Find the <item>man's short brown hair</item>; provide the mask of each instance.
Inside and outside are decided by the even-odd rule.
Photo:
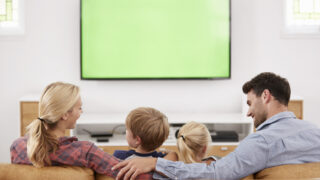
[[[242,88],[244,93],[246,94],[250,91],[253,90],[253,91],[257,97],[260,97],[262,93],[265,89],[268,89],[274,98],[280,102],[281,104],[288,105],[290,98],[291,91],[289,83],[286,78],[282,78],[282,77],[271,72],[265,72],[259,74],[244,84]]]
[[[162,145],[164,141],[168,138],[169,132],[169,125],[167,117],[164,114],[157,110],[153,108],[147,107],[141,107],[133,110],[129,113],[126,119],[126,127],[131,130],[133,136],[139,136],[141,139],[141,145],[143,149],[147,151],[151,151],[156,149]]]

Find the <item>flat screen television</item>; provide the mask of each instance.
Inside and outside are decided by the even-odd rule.
[[[81,0],[81,79],[205,79],[230,78],[231,65],[230,0]]]

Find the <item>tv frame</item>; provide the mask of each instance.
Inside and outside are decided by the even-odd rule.
[[[231,5],[232,7],[231,0],[227,0],[229,1],[229,76],[227,77],[223,77],[203,78],[84,78],[82,74],[82,1],[84,0],[80,0],[80,79],[83,80],[220,80],[231,79],[232,70],[231,65],[232,67],[231,60],[231,56],[232,42],[231,44],[232,35],[231,37],[232,31],[231,27],[232,25],[232,10]]]

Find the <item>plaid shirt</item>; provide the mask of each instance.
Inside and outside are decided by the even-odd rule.
[[[60,137],[59,140],[59,146],[58,150],[54,153],[50,153],[50,158],[53,165],[66,165],[86,167],[93,169],[97,173],[106,175],[115,178],[119,170],[113,171],[110,169],[121,160],[110,155],[99,148],[92,143],[87,141],[80,141],[75,137]],[[27,136],[21,137],[14,141],[10,148],[11,156],[11,163],[16,164],[25,164],[32,165],[27,156]],[[138,179],[152,179],[152,174],[143,174],[138,177]]]

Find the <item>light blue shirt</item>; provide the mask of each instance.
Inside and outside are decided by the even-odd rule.
[[[158,158],[156,166],[156,171],[163,173],[171,179],[197,179],[201,178],[206,179],[240,179],[263,169],[284,164],[296,164],[314,162],[320,162],[320,129],[314,125],[306,121],[297,119],[292,112],[282,112],[275,115],[259,125],[256,132],[249,135],[241,141],[235,151],[217,161],[213,162],[209,165],[202,163],[185,164],[182,162],[174,162],[160,158]],[[156,172],[153,177],[158,179],[159,175]]]

